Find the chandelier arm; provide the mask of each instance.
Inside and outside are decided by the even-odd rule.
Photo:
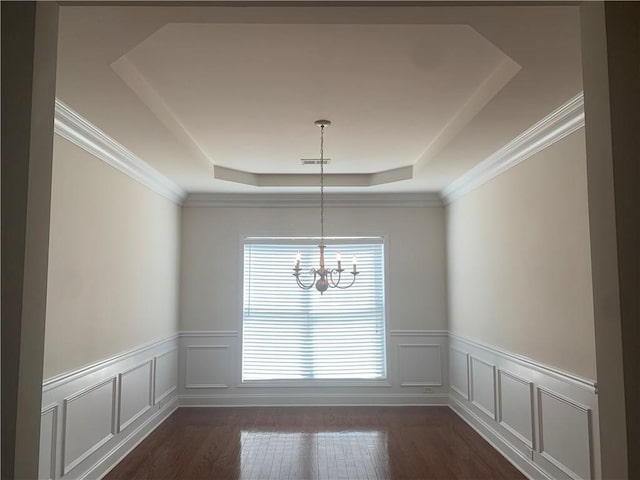
[[[329,270],[329,280],[330,286],[334,288],[338,288],[338,286],[341,280],[341,275],[342,269],[333,269]],[[338,280],[334,282],[333,277],[334,272],[338,274]]]
[[[295,271],[294,275],[296,279],[296,281],[299,287],[305,290],[308,290],[312,288],[315,284],[317,276],[317,272],[315,269],[311,269],[308,273],[313,273],[313,278],[310,284],[305,284],[300,278],[300,274],[299,269],[294,269]]]
[[[353,273],[352,271],[353,278],[350,284],[343,286],[336,285],[335,288],[342,289],[346,289],[350,287],[355,284],[356,277],[359,272]]]

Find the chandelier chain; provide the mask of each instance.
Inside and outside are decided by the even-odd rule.
[[[321,243],[324,243],[324,159],[323,155],[324,139],[324,130],[325,126],[323,124],[321,127],[320,159],[321,171],[321,233]]]
[[[332,124],[327,120],[317,120],[314,124],[321,127],[320,151],[320,208],[321,240],[318,246],[320,250],[320,261],[319,268],[312,268],[308,270],[308,274],[313,276],[309,283],[305,283],[301,276],[302,269],[300,252],[298,252],[293,270],[297,285],[304,290],[308,290],[315,286],[315,287],[321,294],[330,288],[343,289],[351,287],[356,282],[356,277],[361,272],[357,272],[356,257],[353,257],[353,270],[349,273],[353,276],[350,282],[341,282],[344,278],[343,273],[345,270],[342,266],[339,251],[336,256],[337,264],[337,268],[326,268],[325,263],[324,222],[324,132],[325,126]]]

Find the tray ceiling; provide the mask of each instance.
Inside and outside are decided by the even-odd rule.
[[[302,166],[299,159],[319,157],[319,132],[312,121],[326,117],[333,122],[326,132],[325,154],[333,159],[326,169],[328,185],[339,191],[438,191],[548,113],[581,89],[577,9],[570,7],[481,7],[341,8],[103,7],[63,7],[61,11],[58,96],[67,104],[188,192],[236,192],[305,191],[317,187],[318,166]]]

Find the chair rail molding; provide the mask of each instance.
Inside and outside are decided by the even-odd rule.
[[[125,351],[82,367],[75,370],[67,371],[44,380],[43,385],[43,391],[46,392],[51,389],[58,388],[67,383],[82,377],[107,368],[116,363],[126,361],[132,357],[139,355],[149,350],[156,350],[163,347],[166,343],[169,345],[177,339],[180,334],[176,333],[167,337],[142,345],[129,351]]]
[[[491,346],[481,342],[449,332],[449,338],[455,341],[464,343],[472,347],[483,350],[491,354],[496,355],[557,378],[565,382],[573,384],[597,395],[597,382],[592,380],[537,361],[523,355],[517,354]],[[454,346],[450,348],[456,349]]]

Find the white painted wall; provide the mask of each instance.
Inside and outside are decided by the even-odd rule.
[[[317,236],[319,232],[319,208],[202,208],[183,208],[181,298],[181,331],[241,330],[241,235],[262,236]],[[344,236],[387,235],[388,269],[388,329],[430,329],[443,330],[447,328],[446,313],[446,269],[444,208],[336,208],[325,209],[325,232],[329,235]]]
[[[318,208],[180,208],[59,137],[55,137],[47,330],[45,342],[45,377],[76,370],[44,384],[39,478],[99,477],[127,450],[154,428],[178,405],[418,404],[449,405],[532,478],[600,478],[598,405],[594,382],[579,377],[596,378],[583,132],[577,132],[451,204],[445,208],[328,208],[325,227],[330,235],[385,235],[388,260],[387,377],[385,384],[330,385],[323,387],[241,386],[239,369],[241,318],[241,236],[315,236],[318,232]],[[120,352],[129,353],[86,369],[82,367]],[[164,338],[148,348],[140,345]]]
[[[449,308],[449,328],[452,333],[482,342],[588,378],[596,379],[595,353],[584,133],[581,129],[447,206],[447,241]]]
[[[55,136],[54,152],[44,373],[45,378],[78,368],[113,355],[168,336],[178,331],[180,208],[114,168],[60,137]]]

